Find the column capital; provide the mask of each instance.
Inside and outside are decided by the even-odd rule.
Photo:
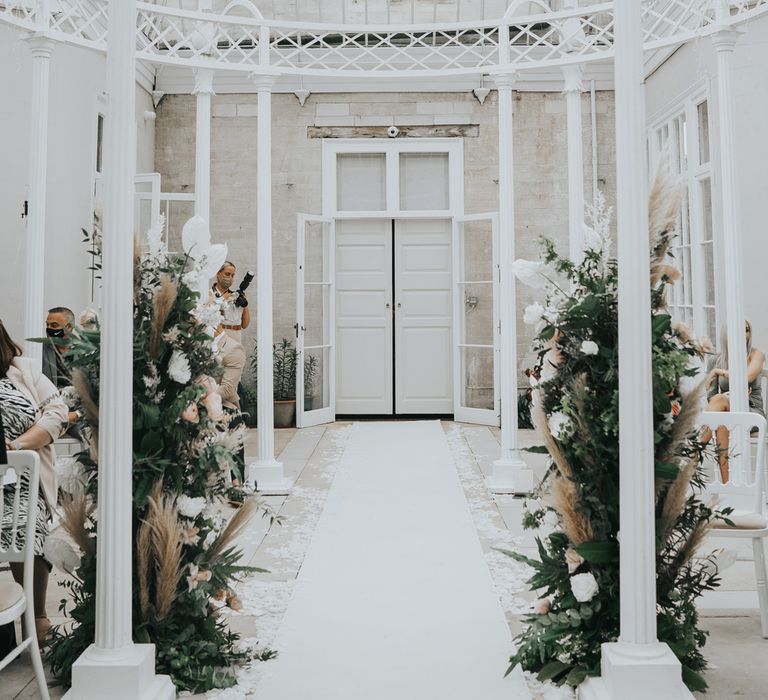
[[[194,82],[194,88],[191,94],[196,95],[204,94],[215,95],[215,92],[213,88],[213,82],[215,71],[210,68],[193,68]]]
[[[513,89],[514,87],[517,76],[517,71],[508,71],[510,72],[495,74],[491,76],[491,77],[498,89],[505,88]]]
[[[250,75],[250,77],[258,91],[259,90],[271,90],[277,79],[279,73],[273,72],[266,73],[264,72],[255,72]]]
[[[564,80],[564,87],[562,92],[565,93],[577,92],[579,93],[583,92],[583,86],[582,82],[583,74],[583,66],[579,64],[563,65],[562,69]]]
[[[711,35],[712,42],[717,52],[732,52],[736,44],[744,31],[727,25],[720,25]]]
[[[44,33],[40,32],[34,32],[25,37],[25,41],[29,44],[31,52],[33,57],[48,58],[49,60],[51,56],[56,43],[55,41]]]

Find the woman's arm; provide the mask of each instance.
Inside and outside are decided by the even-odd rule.
[[[748,359],[747,378],[748,383],[752,383],[761,373],[765,365],[765,355],[761,350],[753,349]]]
[[[68,407],[55,386],[42,372],[35,372],[35,393],[39,400],[42,413],[34,425],[48,433],[51,439],[47,442],[51,442],[61,436],[69,424],[69,412]],[[48,443],[42,443],[41,447]]]
[[[6,445],[8,449],[29,450],[37,450],[53,442],[53,438],[47,430],[35,424],[19,437],[12,441],[6,441]]]
[[[241,325],[243,329],[248,328],[250,321],[250,312],[248,306],[243,308],[242,316]]]

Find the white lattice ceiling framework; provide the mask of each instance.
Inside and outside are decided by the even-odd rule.
[[[594,3],[551,12],[545,2],[513,2],[503,19],[419,24],[336,24],[265,19],[248,0],[232,0],[218,12],[189,10],[155,3],[137,2],[136,57],[149,63],[214,68],[219,71],[336,77],[388,77],[468,75],[489,74],[611,59],[613,54],[613,2]],[[642,0],[645,49],[650,50],[673,46],[710,33],[723,24],[736,25],[768,11],[768,0]],[[0,20],[31,31],[44,31],[56,40],[102,51],[106,50],[108,0],[0,0]]]

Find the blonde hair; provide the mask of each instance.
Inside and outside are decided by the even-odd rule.
[[[720,337],[720,351],[716,359],[715,367],[725,369],[728,367],[728,341],[727,326],[723,325],[721,328]],[[746,340],[746,354],[748,359],[753,349],[752,340],[751,325],[749,321],[745,320],[746,325],[749,327],[750,332],[748,337]]]

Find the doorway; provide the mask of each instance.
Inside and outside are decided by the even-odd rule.
[[[336,413],[344,415],[395,415],[452,414],[454,409],[452,354],[452,223],[450,219],[418,219],[367,218],[336,220]]]

